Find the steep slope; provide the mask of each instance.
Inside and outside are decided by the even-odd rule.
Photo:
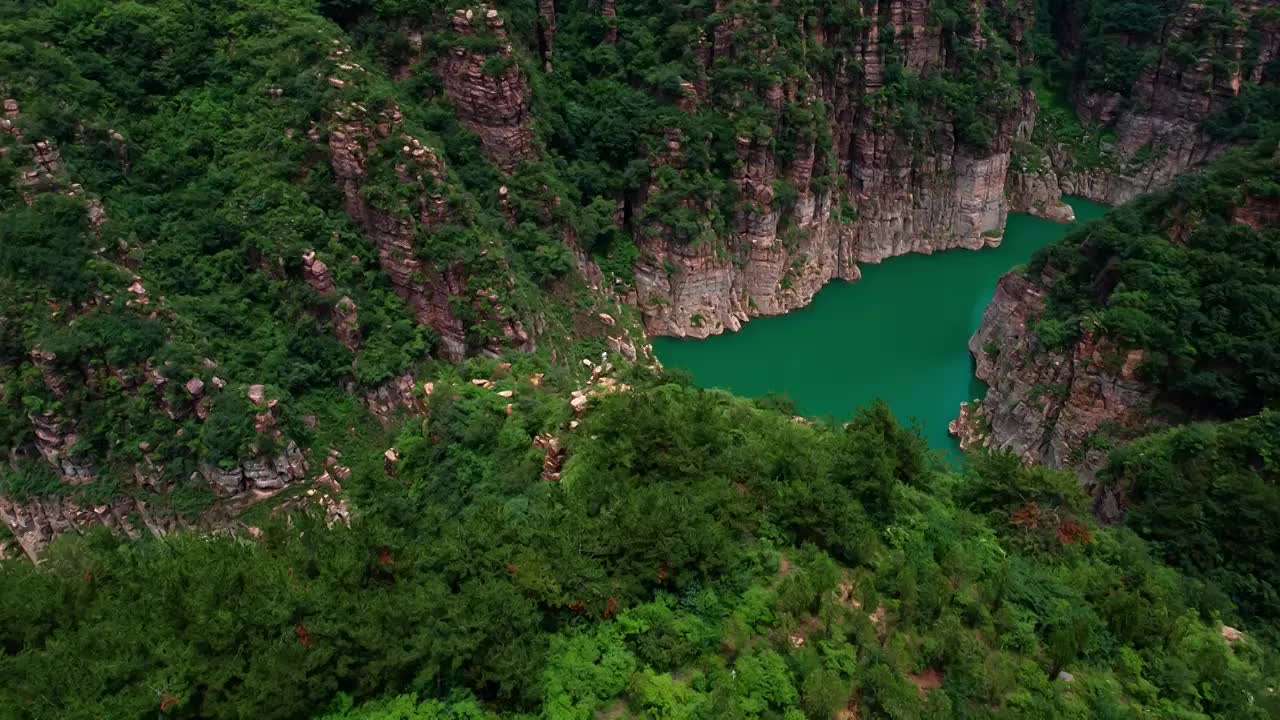
[[[186,22],[182,3],[64,6],[51,4],[1,14],[4,119],[0,163],[0,299],[0,415],[6,463],[0,471],[0,515],[18,547],[34,558],[54,535],[103,524],[129,536],[166,533],[179,526],[224,527],[249,504],[281,500],[320,479],[322,498],[334,476],[334,446],[366,442],[348,434],[366,410],[383,423],[421,408],[422,383],[416,380],[433,356],[457,362],[468,355],[533,350],[541,337],[568,360],[610,351],[643,358],[645,351],[635,313],[580,279],[560,238],[522,227],[551,200],[512,212],[503,208],[522,199],[523,186],[479,200],[463,187],[436,147],[442,142],[419,124],[421,108],[396,102],[389,80],[345,44],[343,31],[305,7],[286,2],[240,3]],[[240,42],[225,46],[221,39],[238,27]]]
[[[1280,168],[1274,140],[1226,156],[1203,175],[1185,178],[1169,190],[1120,209],[1039,254],[1026,271],[1003,277],[970,344],[979,377],[991,385],[981,408],[968,408],[957,430],[986,445],[1012,450],[1028,460],[1056,467],[1075,467],[1088,479],[1106,460],[1106,450],[1116,442],[1186,419],[1228,419],[1250,415],[1273,406],[1280,394],[1280,369],[1275,356],[1280,262],[1277,246]],[[1113,498],[1107,517],[1118,514]]]
[[[1029,145],[1020,149],[1019,172],[1012,185],[1014,207],[1042,214],[1061,193],[1081,195],[1113,206],[1166,186],[1185,173],[1222,154],[1232,143],[1257,139],[1256,124],[1274,114],[1278,94],[1275,60],[1280,41],[1280,4],[1247,0],[1211,2],[1133,3],[1097,0],[1090,2],[1050,2],[1040,24],[1057,43],[1057,53],[1046,58],[1050,85],[1041,86],[1040,101],[1048,106]]]

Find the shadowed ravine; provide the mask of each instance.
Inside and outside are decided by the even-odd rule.
[[[689,369],[697,383],[751,397],[775,393],[790,397],[803,415],[846,417],[855,409],[877,398],[886,399],[900,420],[916,419],[931,447],[953,450],[956,446],[946,429],[961,402],[982,391],[974,379],[966,342],[978,324],[999,276],[1030,258],[1034,251],[1065,235],[1072,228],[1102,215],[1105,207],[1080,198],[1067,197],[1077,216],[1076,225],[1059,224],[1022,214],[1010,214],[1002,246],[977,252],[956,250],[932,255],[908,255],[863,267],[860,282],[829,284],[810,305],[787,315],[754,319],[739,331],[702,340],[655,338],[654,349],[665,366]]]

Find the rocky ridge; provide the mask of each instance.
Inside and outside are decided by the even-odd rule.
[[[468,354],[467,327],[454,302],[467,302],[481,316],[496,320],[503,336],[489,338],[487,344],[495,352],[503,341],[525,351],[533,348],[534,340],[521,321],[509,316],[493,289],[470,290],[466,271],[460,262],[430,262],[421,258],[420,235],[455,219],[446,199],[447,173],[438,152],[404,130],[402,113],[394,104],[374,115],[359,102],[349,101],[334,111],[328,138],[331,165],[343,198],[347,214],[361,227],[377,247],[380,268],[388,275],[395,290],[409,305],[417,322],[435,329],[440,339],[439,355],[458,362]],[[391,200],[387,193],[373,193],[370,163],[377,157],[381,146],[390,140],[401,145],[393,162],[394,183],[416,187],[416,196],[410,205]],[[350,48],[338,47],[331,52],[334,67],[329,83],[343,90],[358,86],[365,71],[360,66],[345,59]]]
[[[954,433],[972,443],[975,439],[986,447],[1011,451],[1025,460],[1056,468],[1074,467],[1087,477],[1103,461],[1105,454],[1089,448],[1089,437],[1104,427],[1122,428],[1143,423],[1156,392],[1138,377],[1137,370],[1144,358],[1142,351],[1117,349],[1110,341],[1086,334],[1070,348],[1059,351],[1047,349],[1032,327],[1044,311],[1046,286],[1014,271],[1002,277],[977,329],[968,346],[975,360],[977,377],[988,384],[987,394],[979,406],[968,405]]]
[[[453,104],[462,124],[476,133],[493,161],[505,171],[510,172],[520,163],[537,155],[530,123],[528,82],[513,56],[513,49],[507,37],[503,20],[495,9],[483,4],[476,7],[458,9],[449,22],[458,43],[442,59],[439,69],[445,92]],[[543,0],[539,7],[545,12],[549,10],[550,24],[546,25],[541,37],[545,45],[545,66],[550,72],[551,40],[554,34],[554,7],[550,0]],[[493,54],[470,49],[465,42],[485,33],[499,46]]]

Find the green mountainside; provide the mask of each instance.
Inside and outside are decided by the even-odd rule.
[[[0,7],[0,705],[0,718],[786,718],[1280,718],[1280,474],[1280,234],[1275,85],[1280,13],[1274,3],[1073,1],[961,3],[948,0],[514,0],[485,4],[435,0],[15,0]],[[895,253],[990,245],[1010,210],[1045,211],[1066,190],[1117,201],[1161,186],[1036,256],[1025,276],[1045,285],[1031,360],[1067,356],[1087,340],[1144,358],[1135,375],[1151,393],[1139,426],[1089,434],[1100,461],[1088,488],[1072,474],[979,449],[954,468],[881,403],[836,421],[798,418],[783,398],[750,400],[700,388],[654,361],[649,334],[704,334],[804,305],[821,284]],[[1123,517],[1096,518],[1100,494],[1123,499]]]

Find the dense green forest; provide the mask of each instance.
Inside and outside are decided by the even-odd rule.
[[[941,470],[883,405],[867,408],[842,427],[799,423],[775,410],[637,372],[622,377],[632,389],[597,397],[578,428],[560,437],[569,456],[559,484],[539,479],[543,457],[526,443],[530,427],[569,410],[561,395],[522,391],[520,411],[508,416],[495,392],[463,382],[433,394],[429,421],[402,429],[394,476],[371,470],[351,486],[363,511],[348,529],[300,517],[267,527],[261,539],[183,536],[124,545],[106,536],[59,544],[41,568],[17,562],[0,567],[2,706],[13,717],[132,717],[162,712],[175,717],[305,717],[329,707],[330,717],[449,718],[529,713],[547,717],[829,717],[849,704],[868,717],[1267,717],[1276,710],[1267,649],[1252,636],[1229,644],[1218,627],[1238,618],[1226,598],[1152,560],[1150,548],[1127,530],[1095,527],[1074,479],[995,455],[959,474]]]
[[[1255,413],[1280,401],[1280,230],[1266,215],[1280,204],[1280,168],[1273,139],[1236,152],[1218,161],[1208,172],[1184,178],[1168,191],[1145,196],[1039,253],[1027,270],[1033,274],[1048,274],[1053,280],[1048,311],[1036,328],[1048,345],[1057,347],[1089,330],[1107,335],[1123,346],[1146,350],[1144,373],[1165,392],[1167,404],[1194,418],[1231,418]]]
[[[1037,332],[1054,348],[1092,329],[1149,352],[1145,376],[1162,388],[1161,432],[1116,447],[1100,477],[1133,500],[1124,526],[1099,527],[1075,477],[990,454],[954,469],[880,403],[838,420],[802,420],[780,399],[751,401],[699,388],[651,363],[631,295],[638,240],[659,232],[684,245],[719,245],[746,203],[736,182],[742,142],[768,148],[782,172],[813,161],[810,191],[836,189],[835,220],[857,218],[828,113],[812,88],[860,82],[870,58],[854,41],[887,14],[862,1],[557,1],[553,50],[537,2],[497,2],[511,49],[492,27],[459,38],[443,20],[470,3],[441,0],[15,1],[0,9],[0,515],[0,624],[0,718],[815,718],[1263,718],[1280,716],[1276,399],[1280,389],[1280,241],[1269,208],[1280,191],[1270,127],[1274,90],[1250,84],[1209,123],[1216,138],[1259,142],[1159,196],[1120,209],[1040,256],[1029,269],[1059,277]],[[858,122],[905,139],[903,154],[995,148],[1030,90],[1046,101],[1079,87],[1123,93],[1153,57],[1143,42],[1119,43],[1167,17],[1170,3],[1042,2],[1033,28],[1018,3],[928,2],[943,64],[914,61],[886,22],[871,52],[883,65]],[[484,77],[527,87],[528,147],[523,162],[504,168],[450,100],[437,62],[473,54]],[[1049,103],[1035,138],[1102,152],[1107,136]],[[34,507],[64,527],[36,564],[21,556],[8,527],[26,524]],[[277,457],[305,465],[311,484],[251,485]],[[784,226],[800,191],[787,173],[768,180]],[[71,507],[100,519],[126,507],[116,533],[67,521]],[[733,53],[706,61],[719,26],[732,22]],[[686,141],[679,168],[658,163],[674,130]],[[1226,33],[1218,19],[1186,52]],[[1231,214],[1254,202],[1252,226]]]

